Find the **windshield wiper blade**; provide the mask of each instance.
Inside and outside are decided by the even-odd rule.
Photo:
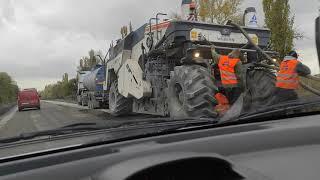
[[[162,117],[156,117],[154,118],[150,118],[138,119],[134,121],[128,121],[123,123],[119,123],[118,125],[111,126],[111,128],[118,128],[128,126],[146,125],[155,124],[167,123],[169,125],[174,124],[176,123],[181,124],[181,122],[187,123],[200,122],[217,122],[217,119],[211,118],[180,118]]]
[[[25,140],[31,140],[38,137],[51,137],[55,136],[71,134],[76,133],[93,131],[102,130],[112,130],[112,132],[132,130],[138,129],[136,130],[142,129],[146,127],[155,128],[161,127],[167,129],[173,126],[180,127],[204,124],[218,123],[217,119],[205,118],[185,118],[181,119],[163,118],[151,118],[149,119],[144,119],[143,121],[135,122],[130,122],[122,123],[116,126],[112,126],[105,124],[102,125],[98,123],[77,123],[69,125],[59,128],[51,130],[42,131],[27,133],[23,133],[17,136],[8,138],[0,139],[0,144],[5,144],[12,143]]]
[[[241,121],[253,119],[257,118],[270,117],[289,115],[295,114],[300,112],[293,112],[296,111],[307,110],[307,108],[314,107],[316,107],[320,105],[320,101],[319,99],[315,101],[296,101],[292,102],[284,103],[277,105],[272,106],[265,108],[260,109],[253,112],[250,112],[242,115],[233,121]]]
[[[51,130],[42,131],[26,133],[21,133],[20,135],[13,137],[6,138],[0,139],[0,144],[4,144],[16,142],[24,140],[28,140],[33,139],[38,137],[49,136],[54,136],[70,134],[79,132],[83,132],[90,131],[99,130],[103,129],[103,127],[97,126],[91,125],[93,126],[74,127],[68,127],[68,126]]]
[[[67,125],[60,128],[59,129],[65,128],[80,127],[92,126],[96,126],[99,124],[97,123],[76,123],[68,125]]]
[[[176,132],[181,130],[192,129],[202,127],[206,127],[219,124],[219,121],[217,120],[211,120],[207,121],[197,121],[191,122],[184,124],[178,124],[174,125],[174,127],[162,130],[162,131],[159,132],[161,133],[167,133]]]
[[[94,143],[92,144],[101,143],[108,143],[119,142],[129,140],[155,136],[167,134],[176,133],[186,130],[194,130],[198,128],[209,128],[219,124],[219,123],[218,119],[208,118],[190,118],[192,119],[188,118],[186,119],[180,119],[177,121],[152,124],[145,125],[139,126],[129,126],[125,128],[122,127],[120,128],[106,130],[110,133],[117,132],[125,132],[135,130],[140,133],[134,133],[136,134],[130,133],[132,134],[128,136],[126,135],[116,138],[112,139],[106,139],[104,138],[95,140],[95,141],[87,143],[89,144]],[[151,132],[150,129],[154,129]],[[145,131],[140,131],[142,130],[147,130]],[[171,118],[166,118],[169,119]]]

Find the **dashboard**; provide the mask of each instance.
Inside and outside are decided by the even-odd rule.
[[[0,179],[13,180],[27,179],[38,180],[54,180],[59,179],[82,180],[180,180],[198,179],[202,180],[211,179],[239,180],[244,179],[264,180],[271,179],[298,180],[319,179],[320,171],[320,115],[312,116],[300,117],[277,121],[247,124],[185,132],[138,139],[134,140],[99,145],[90,147],[32,154],[22,157],[15,157],[8,160],[1,160],[0,167]]]

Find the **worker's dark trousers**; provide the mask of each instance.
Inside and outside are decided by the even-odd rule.
[[[274,105],[277,104],[286,102],[291,101],[297,100],[298,98],[298,96],[295,90],[288,89],[276,88],[275,94],[274,95],[272,104]]]
[[[241,94],[242,92],[240,87],[235,87],[231,88],[225,88],[225,94],[228,99],[230,104],[234,104],[237,100]]]

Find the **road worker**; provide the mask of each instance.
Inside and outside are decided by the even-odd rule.
[[[281,103],[282,102],[294,100],[298,99],[298,96],[295,90],[297,90],[299,86],[299,76],[303,76],[310,75],[311,73],[310,69],[305,65],[298,61],[298,55],[296,51],[291,51],[285,57],[280,66],[280,70],[277,75],[276,90],[276,94],[275,99],[273,102],[273,104]]]
[[[215,97],[217,101],[217,106],[216,104],[215,109],[219,114],[221,116],[222,116],[230,109],[230,105],[229,101],[224,94],[220,93],[217,93],[215,96]]]
[[[217,66],[219,70],[221,79],[222,92],[225,94],[228,99],[230,104],[232,104],[237,100],[240,95],[242,91],[241,88],[241,84],[240,79],[241,81],[242,63],[240,57],[241,53],[239,49],[236,49],[232,51],[229,55],[221,55],[217,53],[214,46],[211,47],[212,58],[212,62],[213,66]]]

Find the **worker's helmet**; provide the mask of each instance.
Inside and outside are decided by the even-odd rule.
[[[290,51],[288,54],[288,55],[293,57],[298,58],[298,53],[295,51]]]

